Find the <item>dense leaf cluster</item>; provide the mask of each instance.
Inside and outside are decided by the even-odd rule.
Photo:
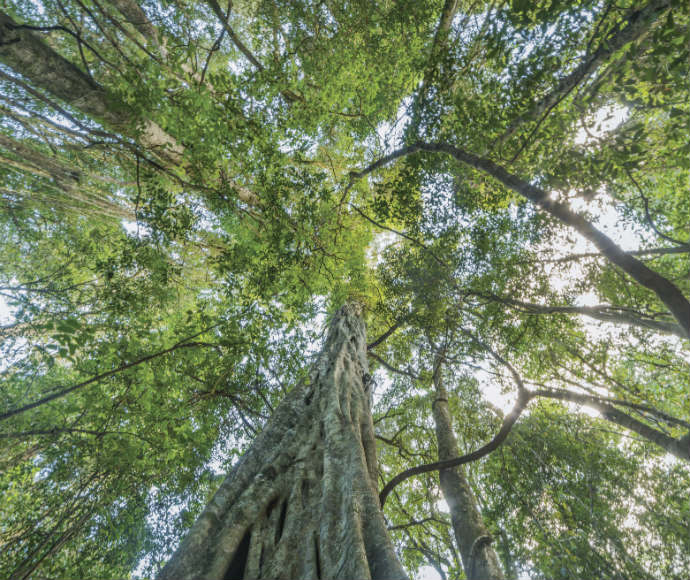
[[[530,401],[502,447],[464,468],[508,578],[682,578],[689,566],[690,409],[687,404],[690,273],[688,6],[679,1],[300,1],[7,0],[0,11],[0,514],[0,576],[8,578],[153,576],[288,390],[306,375],[330,312],[348,300],[365,305],[371,347],[381,487],[402,470],[438,459],[432,414],[434,367],[441,369],[461,451],[471,453],[494,437],[517,393],[530,391]],[[445,578],[465,578],[434,471],[409,478],[395,489],[384,509],[399,556],[413,576],[429,565]]]

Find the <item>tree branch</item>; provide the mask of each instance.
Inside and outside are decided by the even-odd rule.
[[[233,43],[251,63],[255,67],[261,72],[265,70],[263,65],[259,61],[238,37],[230,25],[217,0],[206,0],[220,21]]]
[[[642,37],[656,20],[666,12],[670,5],[669,0],[653,0],[642,8],[628,12],[624,20],[624,26],[611,36],[602,40],[594,54],[587,54],[584,59],[572,72],[561,78],[554,90],[543,97],[514,121],[497,141],[498,145],[504,142],[515,133],[522,124],[540,118],[539,123],[583,80],[592,74],[612,55],[626,45]],[[529,143],[530,135],[525,142]]]
[[[631,325],[649,329],[668,334],[673,334],[681,338],[686,338],[683,330],[678,324],[656,320],[635,315],[622,309],[608,305],[586,306],[544,305],[524,302],[491,294],[475,293],[472,295],[522,309],[530,314],[554,314],[559,313],[584,315],[601,321]]]
[[[152,41],[158,45],[159,41],[157,31],[148,18],[146,14],[136,1],[132,0],[109,0],[125,18],[125,21],[134,26],[144,38]]]
[[[474,452],[454,459],[421,465],[405,470],[390,480],[379,494],[380,504],[382,508],[388,496],[395,487],[410,477],[424,473],[451,468],[475,461],[489,454],[500,446],[505,440],[522,412],[533,395],[525,389],[518,393],[518,399],[513,409],[504,419],[500,429],[496,436],[488,443]]]
[[[66,33],[73,37],[77,41],[80,52],[82,45],[91,51],[98,59],[114,68],[114,65],[105,58],[91,45],[82,38],[81,35],[64,26],[59,25],[51,26],[35,26],[22,24],[18,24],[10,28],[15,29],[23,29],[38,32],[44,32],[61,31]],[[82,54],[82,60],[85,65],[85,62]],[[88,75],[92,78],[90,74]]]
[[[581,215],[575,212],[566,204],[551,199],[545,191],[509,172],[489,159],[483,158],[446,143],[431,143],[419,142],[400,149],[378,160],[359,172],[350,172],[351,179],[360,178],[395,160],[420,151],[446,153],[458,161],[493,177],[507,187],[533,203],[563,223],[573,228],[596,246],[604,256],[643,286],[653,291],[675,317],[683,331],[685,337],[690,339],[690,302],[672,282],[649,268],[643,263],[624,251],[610,238]]]
[[[415,112],[412,125],[414,126],[418,123],[419,115],[426,104],[428,91],[434,83],[434,78],[438,73],[438,62],[447,45],[449,35],[452,23],[460,5],[459,0],[445,0],[433,40],[427,64],[425,68],[423,79],[416,102]]]
[[[460,331],[464,334],[472,339],[484,349],[498,362],[509,370],[517,387],[519,396],[527,391],[521,377],[515,368],[505,359],[496,352],[488,345],[482,341],[475,335],[461,326]]]
[[[659,446],[676,457],[685,461],[690,461],[690,446],[684,438],[676,439],[633,418],[612,406],[592,396],[565,391],[546,389],[540,389],[530,393],[533,398],[537,396],[572,402],[591,407],[600,412],[605,419],[638,434],[647,440]]]
[[[675,247],[669,247],[651,248],[639,250],[628,251],[627,253],[632,256],[640,256],[653,255],[657,256],[690,253],[690,245],[686,245]],[[582,259],[593,258],[597,258],[606,257],[599,252],[588,252],[584,253],[574,254],[559,258],[540,260],[535,260],[527,261],[527,263],[554,263],[559,264]]]
[[[66,433],[69,434],[82,434],[91,435],[97,437],[102,437],[107,435],[130,436],[143,440],[151,445],[155,444],[153,439],[134,433],[126,431],[119,431],[97,430],[74,428],[59,428],[55,427],[50,429],[36,429],[20,432],[0,432],[0,439],[15,438],[23,439],[33,436],[52,436]]]
[[[64,388],[57,386],[52,389],[60,389],[55,392],[38,400],[21,407],[15,408],[0,414],[0,421],[4,420],[37,407],[54,400],[61,398],[74,391],[83,387],[94,383],[123,371],[180,349],[197,347],[202,346],[208,346],[208,343],[194,342],[183,342],[174,345],[169,348],[154,354],[148,355],[134,361],[121,365],[115,369],[99,374],[77,384]],[[207,329],[189,338],[194,338],[210,330]]]
[[[666,235],[658,229],[649,211],[649,200],[645,195],[641,187],[628,168],[624,166],[624,170],[628,177],[635,187],[643,201],[646,221],[657,235],[666,240],[681,247],[687,247],[689,243],[678,240]]]
[[[374,359],[378,362],[385,368],[391,372],[412,378],[414,380],[418,380],[419,376],[407,370],[397,369],[399,368],[394,367],[384,360],[384,359],[373,352],[370,351],[366,354],[370,357]]]
[[[398,320],[385,332],[374,341],[367,345],[367,350],[371,350],[389,338],[402,324],[402,320]]]

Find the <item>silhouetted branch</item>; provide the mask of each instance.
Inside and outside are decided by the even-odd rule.
[[[449,460],[420,465],[403,471],[388,482],[378,496],[382,508],[388,496],[395,487],[407,479],[416,475],[451,468],[475,461],[489,454],[500,446],[505,440],[527,404],[534,395],[523,389],[519,394],[516,404],[509,414],[505,417],[498,433],[491,441],[479,449],[466,455]]]
[[[205,329],[205,330],[169,348],[154,354],[148,355],[134,361],[121,365],[115,369],[99,374],[77,384],[64,388],[58,387],[54,387],[57,391],[38,400],[18,408],[12,409],[0,414],[0,421],[35,408],[49,402],[63,397],[70,393],[108,377],[159,357],[163,356],[180,349],[204,346],[216,346],[208,343],[198,342],[185,342],[206,332],[211,329]]]

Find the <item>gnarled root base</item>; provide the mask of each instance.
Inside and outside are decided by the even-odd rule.
[[[335,317],[325,346],[308,382],[296,386],[279,406],[264,430],[228,476],[170,561],[158,576],[158,580],[307,579],[402,579],[406,576],[393,550],[379,505],[376,484],[376,459],[367,380],[366,339],[364,326],[356,306],[342,307]]]

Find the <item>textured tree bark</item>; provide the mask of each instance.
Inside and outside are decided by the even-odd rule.
[[[467,580],[503,580],[504,576],[497,556],[491,544],[492,540],[484,524],[473,493],[465,476],[462,466],[439,471],[440,483],[443,496],[449,507],[454,534],[460,551]],[[441,366],[437,360],[433,378],[436,397],[432,406],[440,461],[456,458],[460,455],[453,430],[448,404],[448,396],[441,377]]]
[[[148,41],[158,46],[159,42],[158,32],[149,20],[146,14],[140,6],[138,2],[131,0],[108,0],[110,4],[116,7],[119,12],[124,16],[126,21],[130,24]]]
[[[405,579],[406,575],[395,554],[388,536],[376,489],[377,471],[367,365],[365,329],[357,305],[347,305],[334,316],[326,343],[307,381],[296,386],[279,406],[265,428],[228,476],[172,558],[158,576],[158,580],[222,580],[271,578],[378,579]]]

